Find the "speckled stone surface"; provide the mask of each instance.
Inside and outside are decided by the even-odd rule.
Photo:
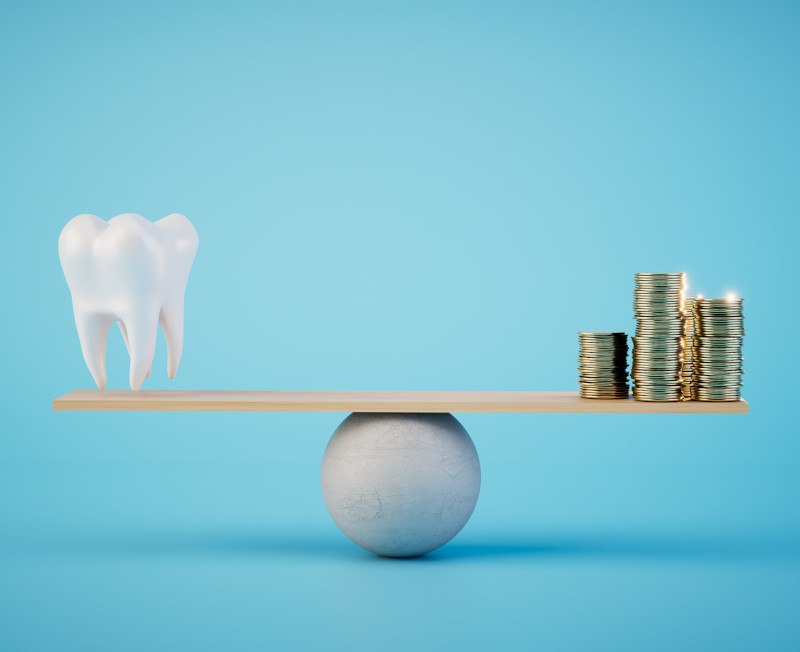
[[[446,543],[462,529],[474,510],[480,490],[480,464],[474,444],[463,426],[451,414],[392,414],[354,413],[345,419],[333,435],[326,449],[322,467],[322,490],[327,507],[337,525],[354,542],[379,555],[398,557],[417,556],[433,550]]]

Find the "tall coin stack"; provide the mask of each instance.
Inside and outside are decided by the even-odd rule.
[[[579,332],[580,351],[579,356],[579,374],[580,396],[584,398],[603,399],[627,399],[629,395],[627,368],[627,334],[620,332]]]
[[[684,297],[684,313],[685,317],[684,328],[684,348],[683,350],[684,356],[682,372],[681,400],[692,400],[693,396],[693,391],[695,367],[693,350],[696,333],[694,311],[695,297]]]
[[[635,277],[634,310],[637,323],[636,334],[634,338],[633,361],[631,375],[634,381],[633,395],[636,400],[647,401],[677,401],[681,399],[684,325],[683,298],[686,276],[682,273],[637,273]]]
[[[744,333],[743,300],[735,298],[715,299],[698,298],[693,306],[697,333],[693,349],[696,367],[696,380],[693,390],[693,399],[703,401],[739,401],[742,376],[742,341]]]

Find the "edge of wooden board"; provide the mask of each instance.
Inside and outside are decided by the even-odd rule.
[[[78,390],[54,399],[53,406],[54,411],[184,411],[207,412],[324,412],[479,413],[676,414],[747,414],[750,406],[744,399],[733,402],[640,402],[631,398],[615,400],[581,399],[576,392],[480,391],[392,391],[244,390],[146,390],[135,392],[128,390]]]

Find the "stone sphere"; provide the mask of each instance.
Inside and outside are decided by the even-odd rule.
[[[440,547],[454,537],[468,521],[476,505],[480,488],[480,464],[474,444],[463,426],[450,414],[354,413],[345,419],[332,436],[323,459],[321,478],[324,499],[331,516],[342,531],[357,544],[379,555],[394,557],[409,557],[421,555]]]

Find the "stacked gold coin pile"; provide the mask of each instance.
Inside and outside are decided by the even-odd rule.
[[[696,328],[696,336],[693,349],[696,368],[692,397],[696,400],[705,401],[739,401],[742,376],[742,340],[744,333],[743,300],[734,298],[716,299],[697,298],[694,305],[694,313]]]
[[[633,352],[633,362],[631,374],[634,381],[633,395],[635,399],[645,401],[677,401],[681,399],[684,324],[683,297],[685,286],[685,277],[683,273],[636,273],[635,278],[634,309],[637,326]]]
[[[682,379],[681,396],[682,400],[692,400],[695,368],[693,350],[696,333],[694,313],[694,309],[695,297],[684,297],[684,314],[685,318],[683,336],[684,334],[684,357],[682,371]]]
[[[579,374],[580,396],[584,398],[607,399],[628,399],[629,391],[627,369],[627,334],[620,332],[580,332]]]

